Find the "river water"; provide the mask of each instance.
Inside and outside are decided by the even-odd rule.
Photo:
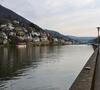
[[[80,46],[74,45],[70,45],[66,46],[54,46],[48,47],[50,46],[38,47],[20,48],[11,47],[7,48],[0,48],[0,90],[68,90],[68,89],[72,84],[75,79],[91,55],[92,55],[93,51],[92,47],[91,46],[81,45]]]

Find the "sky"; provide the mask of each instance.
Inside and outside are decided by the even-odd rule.
[[[97,36],[97,31],[96,27],[100,26],[100,0],[0,0],[1,5],[2,5],[14,11],[20,15],[26,18],[34,23],[38,25],[44,29],[54,30],[59,32],[65,35],[83,36]]]

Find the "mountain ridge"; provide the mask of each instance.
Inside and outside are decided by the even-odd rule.
[[[54,35],[52,36],[59,37],[57,36],[64,37],[65,40],[76,41],[74,42],[84,43],[88,43],[95,39],[97,37],[86,37],[88,36],[81,37],[69,35],[64,35],[56,31],[51,30],[47,30],[46,28],[46,31],[50,32],[52,34]]]
[[[0,6],[0,13],[1,11],[0,15],[0,19],[5,19],[9,21],[10,19],[10,21],[14,20],[18,20],[19,22],[25,26],[26,26],[30,24],[32,25],[30,26],[32,26],[39,30],[44,30],[42,28],[32,22],[28,20],[22,16],[14,12],[14,11],[7,8],[1,5]]]
[[[20,42],[26,42],[26,43],[31,41],[33,43],[38,41],[39,42],[43,41],[44,42],[43,40],[47,40],[47,42],[45,42],[45,43],[49,42],[47,43],[51,42],[50,43],[56,42],[60,44],[61,43],[65,44],[64,43],[66,42],[69,43],[73,42],[71,43],[75,42],[74,43],[80,42],[78,43],[83,43],[83,40],[85,43],[88,42],[88,41],[93,38],[85,37],[84,36],[85,40],[85,41],[84,40],[83,38],[84,37],[78,37],[74,36],[64,35],[56,31],[45,29],[43,29],[37,25],[21,16],[13,11],[1,5],[0,6],[0,13],[1,11],[0,16],[0,37],[2,37],[0,43],[4,41],[2,40],[6,40],[5,39],[11,42],[12,40],[15,44],[15,41]],[[87,41],[86,40],[87,39],[88,39]]]

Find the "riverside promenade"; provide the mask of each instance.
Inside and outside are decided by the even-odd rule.
[[[100,48],[96,48],[94,52],[85,65],[82,70],[79,74],[76,79],[72,85],[69,89],[70,90],[100,90]]]

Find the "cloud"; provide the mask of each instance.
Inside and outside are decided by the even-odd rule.
[[[95,27],[98,26],[99,22],[100,23],[99,15],[100,17],[100,5],[96,6],[98,4],[97,1],[97,0],[64,0],[16,0],[18,1],[12,0],[4,0],[6,1],[2,2],[3,5],[13,10],[26,18],[35,23],[39,25],[43,28],[52,29],[54,29],[61,32],[62,33],[66,34],[81,35],[89,35],[87,32],[87,31],[91,33],[90,35],[97,35],[96,34]]]
[[[89,5],[94,5],[96,1],[97,0],[69,0],[69,3],[76,7],[81,7]]]
[[[75,35],[77,33],[79,35],[86,35],[90,36],[92,35],[96,35],[96,27],[99,26],[100,22],[100,17],[99,19],[100,13],[100,9],[90,9],[86,10],[78,11],[76,12],[68,15],[62,14],[63,15],[58,15],[50,17],[40,19],[39,23],[37,20],[37,23],[41,24],[39,25],[45,28],[48,28],[57,30],[64,34],[66,33],[67,34],[71,34]],[[82,33],[79,33],[80,32]]]

